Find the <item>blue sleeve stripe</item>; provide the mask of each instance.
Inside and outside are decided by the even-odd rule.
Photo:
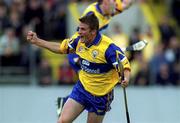
[[[86,15],[90,15],[94,13],[91,11],[87,13],[86,14]]]
[[[118,10],[116,7],[116,12],[117,10],[120,14],[122,11],[123,10]]]
[[[101,9],[99,4],[95,4],[97,5],[95,6],[97,11],[101,14],[103,15],[103,13]]]
[[[68,43],[68,48],[69,48],[73,49],[72,45]]]
[[[71,41],[70,42],[68,45],[70,48],[76,49],[78,42],[80,38],[80,36],[78,36],[78,37]]]

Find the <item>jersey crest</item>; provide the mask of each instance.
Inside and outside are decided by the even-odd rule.
[[[92,53],[92,57],[95,58],[96,58],[99,53],[98,50],[93,50]]]

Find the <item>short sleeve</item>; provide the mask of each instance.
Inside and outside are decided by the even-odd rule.
[[[119,59],[122,64],[124,69],[128,69],[131,70],[129,61],[122,50],[114,44],[111,44],[106,51],[105,55],[106,61],[110,64],[112,64],[115,68],[115,69],[119,70],[118,65],[117,57],[118,59],[119,57]]]
[[[77,46],[78,42],[80,38],[76,32],[71,38],[65,39],[64,39],[60,45],[60,51],[65,54],[72,53],[74,53]]]

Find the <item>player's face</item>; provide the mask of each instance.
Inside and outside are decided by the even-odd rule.
[[[105,14],[111,15],[111,14],[115,12],[115,7],[116,5],[115,0],[106,0],[102,1],[104,2],[104,8],[103,6]]]
[[[79,31],[78,32],[80,36],[82,42],[89,44],[92,40],[93,35],[92,30],[88,27],[90,26],[84,23],[81,23],[80,21],[79,27]]]

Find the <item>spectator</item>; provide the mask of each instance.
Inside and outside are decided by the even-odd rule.
[[[2,1],[0,1],[0,36],[3,32],[4,34],[5,29],[9,26],[7,14],[7,8],[6,4]]]
[[[134,85],[145,86],[149,85],[150,78],[149,73],[149,66],[147,62],[143,61],[141,61],[141,67],[137,74],[135,78]]]
[[[54,21],[55,9],[54,5],[55,7],[55,3],[51,0],[45,0],[43,5],[44,15],[44,33],[45,39],[50,40],[54,39],[53,33],[54,31]]]
[[[160,25],[159,23],[159,27],[161,34],[161,40],[163,44],[164,42],[165,46],[166,48],[169,44],[170,38],[174,36],[175,34],[173,27],[170,25],[169,18],[166,16],[165,15],[162,19]]]
[[[26,5],[26,0],[11,0],[11,2],[9,6],[11,12],[12,11],[18,11],[16,12],[20,13],[21,16],[24,12]]]
[[[170,67],[170,70],[169,71],[173,77],[172,79],[174,79],[170,82],[174,85],[178,85],[180,84],[179,82],[180,76],[179,78],[180,74],[180,70],[179,72],[180,68],[179,69],[180,65],[179,67],[180,63],[179,65],[180,61],[180,50],[179,39],[178,41],[177,36],[176,38],[175,36],[171,38],[169,43],[168,47],[165,52],[165,57],[167,60]]]
[[[172,14],[176,20],[179,26],[180,26],[180,13],[179,15],[180,11],[180,1],[178,0],[174,0],[172,1],[171,10]]]
[[[136,27],[132,30],[132,34],[130,36],[130,45],[134,44],[135,43],[136,43],[141,40],[141,35],[140,31],[138,27]],[[130,61],[134,59],[135,55],[135,53],[133,52],[131,52],[130,59],[129,57]]]
[[[168,46],[165,52],[166,59],[167,59],[170,64],[172,64],[176,62],[179,62],[180,60],[180,43],[177,37],[175,36],[174,36],[170,38],[170,41]]]
[[[1,64],[4,66],[10,66],[19,65],[19,39],[16,37],[14,28],[10,27],[8,28],[7,28],[5,32],[0,38],[0,49],[1,61],[2,59]]]
[[[52,85],[52,80],[53,82],[52,75],[52,68],[49,63],[47,59],[42,59],[42,61],[40,63],[39,68],[37,74],[38,72],[38,78],[40,86],[41,85]]]
[[[17,37],[21,37],[23,24],[23,21],[19,20],[21,19],[21,17],[17,11],[10,11],[9,20],[10,25],[15,29],[15,33]]]
[[[37,33],[40,37],[44,36],[44,11],[41,3],[40,0],[29,0],[27,7],[25,9],[24,18],[25,24],[30,24],[32,27]]]
[[[22,29],[21,45],[20,51],[21,55],[20,62],[21,66],[25,67],[27,70],[28,73],[30,71],[28,70],[35,68],[40,65],[42,57],[41,56],[42,53],[40,48],[39,48],[35,46],[29,46],[31,45],[27,44],[26,39],[26,37],[25,37],[29,29],[30,31],[31,27],[30,25],[24,25]]]
[[[157,44],[157,42],[154,35],[153,34],[151,26],[147,26],[146,31],[145,29],[145,33],[142,34],[141,37],[142,40],[146,40],[148,43],[148,45],[142,50],[143,58],[146,62],[149,62],[152,58],[154,54],[154,49]]]
[[[142,53],[140,52],[136,52],[135,54],[134,52],[134,57],[131,62],[131,69],[132,67],[131,72],[131,83],[132,85],[136,83],[134,83],[135,81],[135,79],[137,75],[141,69],[141,65],[143,60],[144,62],[142,55]]]
[[[169,67],[168,64],[162,63],[160,66],[160,68],[157,74],[156,79],[156,83],[159,85],[167,85],[171,83],[172,81],[173,80],[171,75],[169,71]]]
[[[67,58],[65,58],[62,64],[60,64],[58,72],[59,73],[58,76],[59,74],[58,79],[58,84],[74,84],[75,80],[74,81],[75,76],[75,72],[73,70],[70,66],[68,62]]]
[[[54,19],[55,22],[54,25],[55,23],[54,28],[55,26],[54,30],[53,35],[54,33],[54,38],[57,39],[65,39],[66,37],[67,31],[66,27],[67,29],[66,25],[67,25],[66,21],[67,23],[66,16],[67,6],[65,1],[61,0],[60,0],[58,4],[57,2],[58,7],[57,5],[56,13]]]
[[[157,83],[153,83],[151,82],[156,82],[158,72],[159,72],[161,64],[168,64],[168,62],[166,58],[165,57],[164,48],[164,44],[160,44],[158,45],[154,48],[155,50],[154,56],[152,58],[149,63],[150,63],[150,68],[149,66],[150,70],[151,84],[155,84]]]
[[[173,64],[173,68],[172,77],[173,77],[172,80],[172,84],[178,86],[176,85],[180,85],[180,62],[177,62]]]

